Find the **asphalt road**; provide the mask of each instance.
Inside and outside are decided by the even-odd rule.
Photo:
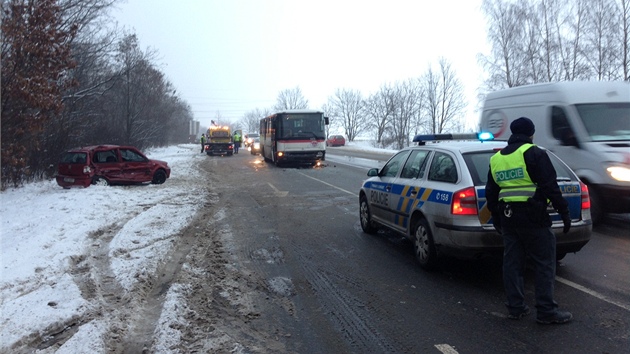
[[[268,352],[323,353],[534,353],[626,353],[630,351],[630,219],[627,214],[611,219],[606,226],[595,229],[591,240],[580,253],[567,255],[558,268],[556,287],[556,299],[562,308],[574,313],[574,321],[565,325],[547,326],[536,324],[534,313],[520,321],[513,321],[506,318],[499,260],[465,261],[446,259],[438,271],[426,272],[415,263],[411,243],[398,235],[386,232],[368,236],[361,231],[358,216],[358,191],[368,168],[382,166],[387,156],[353,155],[348,148],[329,148],[325,166],[318,168],[277,167],[244,151],[231,157],[209,157],[202,167],[214,176],[208,188],[216,193],[221,214],[212,226],[217,229],[230,225],[230,236],[223,243],[232,266],[239,269],[262,291],[252,299],[258,314],[246,323],[254,328],[262,329],[282,345]],[[533,307],[533,276],[528,274],[526,292],[528,304]]]

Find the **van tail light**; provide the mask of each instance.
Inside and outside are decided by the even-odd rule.
[[[589,194],[587,185],[585,183],[581,182],[580,181],[581,197],[581,210],[590,209],[591,206]]]
[[[478,215],[476,192],[474,187],[470,187],[465,189],[458,191],[453,194],[453,198],[451,206],[451,213],[454,215]]]

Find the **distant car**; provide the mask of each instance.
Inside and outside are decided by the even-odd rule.
[[[474,259],[490,255],[500,255],[503,249],[502,237],[493,227],[491,214],[486,205],[485,189],[491,156],[506,146],[506,142],[455,141],[425,142],[429,140],[448,140],[445,136],[418,136],[413,139],[420,145],[403,149],[390,158],[381,170],[371,169],[359,192],[359,214],[361,226],[364,232],[371,234],[382,228],[393,230],[411,239],[417,260],[423,268],[430,269],[436,266],[438,258],[443,255],[467,259]],[[570,168],[551,152],[547,151],[556,171],[558,184],[569,204],[572,223],[569,233],[564,235],[562,218],[548,205],[553,224],[552,228],[557,241],[557,259],[562,259],[566,254],[579,251],[590,239],[592,227],[588,189]]]
[[[58,165],[56,180],[58,185],[64,188],[77,187],[87,187],[91,185],[135,184],[149,182],[156,184],[163,184],[170,175],[171,170],[166,161],[148,159],[140,150],[132,146],[100,145],[75,148],[64,153]]]
[[[341,135],[331,135],[326,141],[326,146],[344,146],[345,144],[345,138]]]
[[[254,141],[254,139],[259,138],[259,134],[257,133],[251,133],[247,134],[244,144],[245,147],[249,147]]]
[[[255,137],[250,144],[249,149],[251,154],[253,155],[260,154],[261,152],[260,142],[260,138],[259,137]]]

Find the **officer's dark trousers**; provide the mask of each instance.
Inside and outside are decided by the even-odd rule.
[[[524,275],[527,258],[529,255],[529,260],[533,265],[535,273],[535,295],[537,316],[542,317],[553,314],[557,311],[557,303],[553,300],[556,265],[556,239],[551,229],[546,227],[530,228],[522,228],[505,225],[502,231],[504,243],[503,278],[507,299],[507,306],[510,313],[518,313],[524,309]]]

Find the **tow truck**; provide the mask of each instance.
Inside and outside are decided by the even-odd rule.
[[[208,156],[219,155],[223,155],[232,156],[234,149],[234,144],[232,140],[231,132],[229,126],[224,126],[214,125],[207,129],[207,134],[208,140],[205,144],[205,150]]]

